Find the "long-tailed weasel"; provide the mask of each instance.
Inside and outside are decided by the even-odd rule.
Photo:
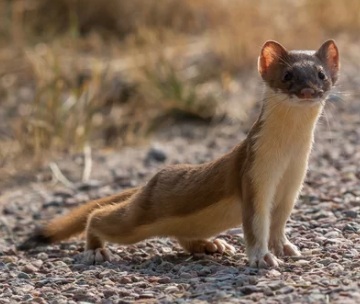
[[[86,250],[83,254],[85,262],[92,263],[110,259],[110,255],[104,247],[105,240],[123,245],[135,243],[151,237],[175,237],[182,247],[189,252],[221,252],[235,249],[222,240],[211,240],[210,238],[227,229],[243,224],[247,253],[250,265],[259,267],[278,266],[281,261],[276,257],[287,256],[297,256],[301,253],[287,238],[284,231],[285,225],[300,191],[306,173],[310,151],[312,146],[314,129],[329,92],[337,80],[339,69],[339,52],[334,41],[328,40],[316,51],[288,51],[276,41],[267,41],[262,48],[258,61],[258,70],[265,83],[265,90],[262,110],[246,139],[227,154],[213,161],[199,165],[178,165],[166,167],[159,172],[144,186],[127,190],[119,194],[90,202],[73,210],[69,214],[52,220],[39,229],[18,248],[23,249],[59,241],[86,230]]]

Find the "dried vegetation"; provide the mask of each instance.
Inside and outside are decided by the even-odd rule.
[[[263,42],[268,39],[275,39],[293,48],[300,46],[312,48],[328,37],[357,34],[360,28],[360,2],[355,0],[343,1],[328,0],[272,1],[197,0],[113,0],[109,1],[93,0],[57,0],[49,1],[1,0],[0,5],[0,168],[1,176],[32,166],[54,153],[72,152],[80,149],[86,144],[98,147],[117,147],[138,142],[152,131],[174,119],[194,119],[206,122],[227,118],[234,119],[234,112],[223,106],[229,94],[233,94],[237,83],[249,77],[249,69],[254,72],[257,53]],[[255,99],[240,104],[245,110],[252,106]],[[241,93],[242,88],[234,93]]]

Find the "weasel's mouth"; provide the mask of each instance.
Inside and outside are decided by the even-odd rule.
[[[302,95],[296,94],[289,94],[289,101],[293,103],[295,105],[302,105],[307,106],[305,105],[311,106],[316,105],[320,103],[322,103],[322,101],[326,99],[326,98],[325,94],[319,94],[318,96],[306,97]]]
[[[327,93],[320,89],[305,88],[301,89],[290,91],[292,90],[290,90],[286,92],[284,91],[282,92],[288,95],[290,99],[295,99],[300,103],[313,103],[318,102],[326,98]]]
[[[316,96],[304,96],[301,94],[293,94],[301,101],[305,101],[303,102],[312,101],[317,101],[323,97],[323,94],[316,94]]]
[[[322,98],[324,93],[322,90],[317,90],[310,88],[303,88],[295,93],[296,97],[297,97],[302,100],[308,100],[306,101],[313,100],[314,100]]]
[[[295,93],[290,95],[290,100],[292,99],[294,103],[298,104],[299,106],[300,104],[307,105],[315,105],[322,102],[325,98],[325,97],[323,93],[312,95],[314,96],[304,96],[303,94],[299,94]]]
[[[318,97],[308,98],[304,98],[297,96],[296,96],[299,100],[299,102],[305,102],[303,103],[307,102],[311,103],[312,102],[317,102],[321,99]]]

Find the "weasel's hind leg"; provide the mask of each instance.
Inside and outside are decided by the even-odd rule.
[[[85,250],[80,257],[80,261],[84,264],[90,265],[94,264],[98,264],[102,263],[106,261],[112,261],[113,259],[112,255],[111,255],[110,251],[104,248],[104,240],[97,236],[94,230],[93,226],[92,214],[91,214],[88,221],[86,232],[86,246]]]
[[[222,253],[226,252],[235,253],[235,248],[224,240],[220,239],[209,240],[199,239],[201,240],[183,239],[178,239],[179,244],[187,251],[191,253],[210,253],[208,254],[217,253]]]
[[[89,216],[86,229],[86,250],[80,255],[80,262],[86,264],[95,264],[113,260],[112,256],[108,250],[104,248],[104,242],[108,241],[124,245],[127,244],[132,244],[143,240],[149,236],[136,232],[137,225],[134,222],[130,213],[130,208],[128,208],[129,202],[127,201],[121,204],[108,206],[93,211]]]

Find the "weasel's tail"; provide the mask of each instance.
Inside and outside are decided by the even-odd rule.
[[[127,200],[129,198],[139,190],[139,188],[131,188],[133,189],[126,190],[118,194],[96,200],[90,201],[84,205],[77,207],[68,214],[52,220],[40,228],[36,229],[32,236],[30,237],[16,248],[20,250],[28,250],[37,246],[46,245],[63,240],[80,233],[85,230],[88,216],[94,210],[102,207],[108,205],[120,203]]]

